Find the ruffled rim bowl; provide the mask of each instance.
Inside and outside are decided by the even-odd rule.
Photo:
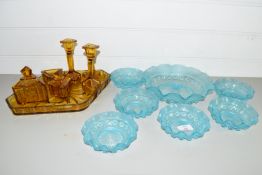
[[[114,70],[111,74],[111,79],[115,85],[116,87],[124,89],[129,88],[134,88],[142,86],[145,80],[144,79],[143,75],[143,71],[140,70],[135,68],[121,68]]]
[[[111,112],[106,112],[95,115],[86,121],[83,126],[81,131],[84,138],[84,143],[93,147],[97,151],[107,152],[114,153],[119,150],[123,150],[127,148],[137,137],[137,133],[138,127],[136,123],[132,117],[122,113],[110,111]]]
[[[181,65],[172,65],[164,64],[157,66],[153,66],[149,68],[144,72],[145,81],[146,88],[147,88],[155,92],[159,97],[163,101],[170,103],[185,103],[190,104],[198,102],[205,99],[205,97],[213,91],[214,87],[212,81],[208,75],[194,68]]]
[[[166,133],[171,135],[173,138],[177,138],[181,140],[188,140],[188,141],[202,137],[210,128],[210,122],[208,118],[204,112],[197,108],[191,105],[185,104],[171,104],[161,109],[160,114],[159,112],[158,120],[161,125],[161,127]]]
[[[258,114],[254,108],[250,105],[245,102],[245,101],[228,97],[225,97],[221,96],[211,101],[209,105],[208,109],[210,112],[213,119],[219,124],[223,127],[225,127],[231,130],[240,130],[247,129],[258,122]]]
[[[119,112],[125,113],[132,116],[132,117],[139,118],[144,118],[147,116],[151,115],[154,111],[158,109],[159,104],[159,100],[157,96],[152,92],[148,90],[135,88],[136,89],[128,89],[122,90],[119,94],[118,93],[114,99],[115,107]]]
[[[215,81],[214,84],[216,93],[221,96],[225,96],[239,99],[243,100],[247,100],[253,98],[255,90],[249,85],[248,84],[238,80],[230,78],[223,78]]]

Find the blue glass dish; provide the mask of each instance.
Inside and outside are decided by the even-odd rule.
[[[223,78],[215,81],[214,84],[216,93],[221,96],[225,96],[239,99],[243,100],[247,100],[253,98],[254,94],[254,89],[249,85],[241,81],[235,79],[229,78]]]
[[[208,75],[194,68],[188,67],[181,65],[174,65],[162,64],[164,65],[155,66],[151,67],[144,72],[145,81],[145,87],[155,92],[161,100],[170,103],[183,103],[190,104],[198,102],[205,99],[206,96],[214,89],[212,80],[210,79]]]
[[[111,79],[115,85],[117,87],[123,89],[129,88],[133,88],[142,86],[145,80],[144,79],[143,75],[143,71],[140,70],[135,68],[121,68],[114,70],[111,74]]]
[[[246,129],[253,125],[255,125],[258,121],[258,114],[254,108],[250,105],[245,102],[246,101],[235,99],[236,98],[225,97],[221,96],[211,101],[209,105],[208,109],[210,112],[213,119],[219,124],[223,127],[225,127],[231,130],[239,130]]]
[[[115,106],[117,110],[123,113],[125,113],[132,116],[136,118],[144,118],[149,115],[153,113],[154,111],[158,109],[159,101],[158,97],[152,92],[148,90],[136,88],[134,89],[128,89],[122,90],[119,94],[118,93],[114,99]]]
[[[97,151],[116,153],[119,150],[123,150],[127,148],[137,137],[137,133],[138,127],[136,123],[132,117],[122,113],[110,111],[111,112],[106,112],[98,114],[92,117],[85,122],[83,127],[81,131],[84,138],[84,143],[93,147]]]
[[[161,127],[166,133],[171,135],[173,138],[177,138],[181,140],[185,139],[189,141],[203,136],[210,128],[210,122],[206,114],[197,108],[191,105],[187,104],[171,104],[161,109],[160,114],[159,112],[158,120],[161,125]]]

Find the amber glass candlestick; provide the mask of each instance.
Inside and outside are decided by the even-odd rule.
[[[74,70],[74,61],[73,56],[75,48],[77,44],[77,40],[69,38],[67,38],[65,39],[60,41],[60,42],[62,45],[62,46],[65,50],[67,56],[67,60],[69,72],[73,72]]]
[[[88,74],[90,77],[91,79],[94,75],[95,69],[95,64],[97,55],[99,54],[99,50],[96,50],[100,47],[98,45],[87,43],[89,44],[87,44],[81,47],[85,50],[84,56],[85,55],[86,55],[88,60]]]

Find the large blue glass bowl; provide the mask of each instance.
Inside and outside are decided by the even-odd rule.
[[[146,83],[145,84],[147,88],[155,92],[159,97],[163,101],[170,103],[184,103],[189,104],[198,102],[205,99],[205,97],[214,89],[213,84],[211,80],[208,75],[194,68],[188,67],[181,65],[172,65],[162,64],[164,65],[155,66],[151,67],[144,72],[145,79]]]
[[[123,89],[129,88],[133,88],[142,86],[145,80],[144,81],[143,71],[140,70],[135,68],[121,68],[114,70],[111,74],[111,80],[112,80],[116,87]]]
[[[250,105],[245,102],[245,101],[232,98],[228,97],[218,97],[210,102],[208,109],[210,112],[213,119],[219,124],[223,127],[225,127],[231,130],[239,130],[246,129],[253,125],[255,125],[258,121],[258,114],[254,108]]]
[[[203,136],[210,128],[210,123],[208,118],[205,113],[195,107],[191,105],[185,104],[171,104],[161,109],[160,114],[159,112],[158,120],[161,125],[161,127],[166,133],[171,135],[173,138],[177,138],[181,140],[185,139],[189,141]]]
[[[217,94],[221,96],[225,96],[239,99],[243,100],[247,100],[253,98],[254,94],[254,89],[249,85],[241,81],[235,79],[229,78],[221,78],[223,79],[219,79],[214,82],[215,89]]]
[[[159,102],[159,98],[152,92],[148,90],[136,88],[134,89],[130,89],[122,90],[119,94],[118,93],[114,99],[115,106],[117,110],[123,113],[125,113],[132,116],[136,118],[143,118],[151,114],[156,110],[158,109]]]
[[[84,138],[84,143],[93,147],[97,151],[116,153],[119,150],[123,150],[127,148],[137,137],[137,133],[138,127],[136,123],[132,117],[122,113],[111,111],[113,112],[106,112],[98,114],[92,117],[85,122],[83,127],[81,131]]]

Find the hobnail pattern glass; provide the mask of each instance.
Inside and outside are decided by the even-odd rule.
[[[149,115],[153,113],[154,111],[158,109],[159,101],[158,97],[152,92],[148,90],[135,88],[136,89],[130,89],[122,90],[119,94],[118,93],[114,99],[115,106],[118,111],[125,113],[132,116],[136,118],[144,118]]]
[[[161,109],[160,114],[159,112],[158,120],[161,125],[161,127],[166,133],[171,135],[173,138],[177,138],[181,140],[185,140],[184,139],[189,141],[193,139],[196,139],[203,136],[210,128],[210,122],[206,114],[199,109],[191,105],[185,104],[171,104]]]
[[[140,70],[135,68],[121,68],[114,70],[111,74],[111,79],[115,85],[117,87],[123,89],[130,88],[134,88],[142,86],[145,80],[144,81],[143,71]]]
[[[255,109],[244,101],[233,98],[227,97],[223,97],[221,96],[211,101],[209,105],[208,109],[210,112],[213,119],[219,124],[223,127],[225,127],[231,130],[239,130],[246,129],[253,125],[255,125],[258,121],[258,114]]]
[[[111,112],[106,112],[97,114],[86,121],[83,126],[81,131],[83,135],[84,139],[84,143],[89,145],[93,147],[97,151],[116,153],[119,150],[123,150],[127,148],[137,137],[137,133],[138,127],[136,123],[132,117],[122,113],[110,111]]]
[[[254,95],[254,89],[249,85],[241,81],[235,79],[229,78],[223,78],[215,81],[214,84],[216,92],[219,96],[224,96],[245,100],[251,99]]]
[[[174,65],[162,64],[164,65],[155,66],[151,67],[144,72],[145,81],[146,88],[147,88],[155,92],[154,93],[158,95],[161,100],[170,103],[184,103],[188,104],[195,103],[199,101],[204,100],[207,95],[213,90],[213,84],[211,80],[208,75],[194,68],[181,65]]]

